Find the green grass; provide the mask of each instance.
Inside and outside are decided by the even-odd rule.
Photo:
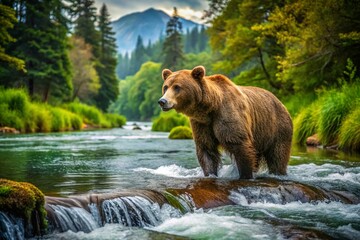
[[[122,127],[126,122],[126,118],[123,116],[116,114],[111,113],[107,113],[106,115],[105,113],[105,117],[110,123],[112,128],[113,127]]]
[[[350,85],[346,84],[339,90],[333,90],[326,92],[320,100],[322,102],[321,105],[319,121],[318,126],[318,132],[321,142],[325,145],[333,144],[339,141],[338,137],[341,125],[348,114],[354,109],[357,104],[356,103],[360,98],[360,84],[352,84]]]
[[[298,93],[285,97],[281,98],[281,102],[282,101],[292,117],[295,118],[303,109],[308,107],[311,103],[315,101],[317,97],[315,93]]]
[[[358,107],[347,116],[342,125],[339,132],[339,146],[343,149],[345,149],[353,151],[360,151],[360,108]],[[358,106],[360,106],[359,103]]]
[[[294,120],[294,130],[293,139],[294,143],[300,144],[304,144],[307,138],[317,133],[319,114],[320,114],[319,109],[319,103],[318,101],[305,108],[298,114]]]
[[[32,103],[30,106],[30,111],[28,117],[25,121],[26,123],[26,132],[50,132],[52,128],[52,118],[51,113],[48,109],[47,105],[42,103]]]
[[[100,111],[100,110],[93,106],[91,106],[78,102],[73,102],[62,106],[66,109],[80,116],[81,116],[82,119],[84,123],[90,125],[94,127],[108,128],[115,127],[122,127],[126,122],[126,118],[120,115],[116,114],[105,114]]]
[[[170,132],[169,137],[171,139],[191,139],[193,138],[192,133],[192,131],[190,127],[184,126],[176,126],[178,127],[174,127]]]
[[[170,132],[174,127],[181,126],[190,126],[189,120],[187,117],[172,110],[173,111],[166,112],[162,112],[159,117],[155,118],[153,121],[152,127],[152,131]]]
[[[126,122],[125,117],[115,114],[105,114],[95,107],[76,102],[63,105],[63,107],[55,107],[45,103],[31,102],[29,97],[26,91],[22,89],[8,89],[0,88],[0,127],[11,127],[23,132],[27,132],[31,133],[38,132],[55,132],[75,130],[81,130],[83,126],[83,122],[92,126],[104,128],[117,127],[123,126]]]

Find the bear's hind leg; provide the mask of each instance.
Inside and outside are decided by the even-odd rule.
[[[265,155],[265,157],[268,168],[270,174],[281,175],[286,175],[288,162],[289,161],[291,148],[289,147],[289,143],[276,143]]]

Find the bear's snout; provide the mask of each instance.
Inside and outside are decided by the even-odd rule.
[[[167,103],[167,100],[163,98],[160,98],[158,102],[158,103],[162,109]]]

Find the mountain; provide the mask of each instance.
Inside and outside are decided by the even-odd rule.
[[[166,25],[171,17],[162,11],[151,8],[141,12],[137,12],[127,15],[126,15],[111,23],[113,30],[115,33],[116,42],[118,47],[118,52],[124,54],[127,52],[130,53],[135,47],[137,39],[139,35],[142,37],[144,45],[147,46],[149,42],[154,43],[159,40],[161,36],[165,36]],[[195,27],[199,27],[202,25],[186,19],[180,17],[183,33],[186,33],[187,29],[191,30]]]

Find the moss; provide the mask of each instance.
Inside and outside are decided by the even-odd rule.
[[[0,208],[4,211],[12,214],[25,220],[25,228],[30,222],[33,226],[35,225],[39,225],[39,232],[34,232],[34,234],[38,235],[46,232],[47,226],[46,215],[46,211],[44,207],[45,199],[43,193],[37,188],[33,185],[29,183],[23,182],[17,182],[4,179],[0,179]],[[40,220],[36,222],[38,216]],[[35,226],[33,231],[37,231]]]
[[[176,126],[178,127],[174,127],[170,132],[169,137],[171,139],[191,139],[193,138],[192,134],[192,130],[188,127],[184,126]]]
[[[167,191],[163,192],[163,194],[170,205],[179,210],[184,214],[188,212],[189,206],[184,206],[180,200],[175,196],[169,192]]]

